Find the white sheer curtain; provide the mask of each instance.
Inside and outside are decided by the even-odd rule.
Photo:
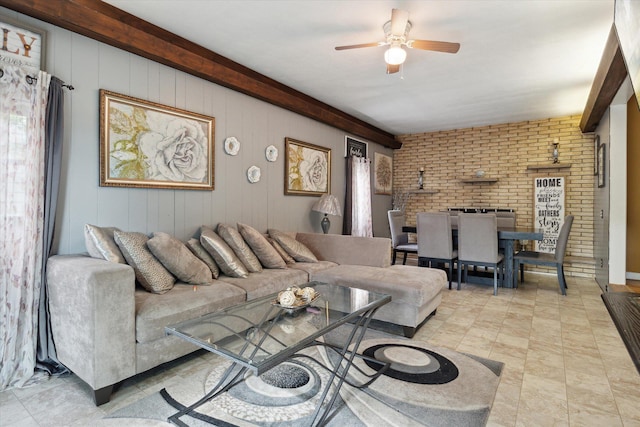
[[[0,328],[0,390],[14,386],[22,386],[33,376],[36,363],[36,352],[38,312],[42,274],[42,235],[44,204],[44,178],[45,116],[50,75],[43,72],[33,72],[8,64],[0,64],[3,74],[0,78]],[[28,76],[34,77],[29,85]]]
[[[373,237],[372,224],[371,197],[370,164],[369,159],[353,157],[352,194],[352,230],[351,234],[354,236],[369,237]]]

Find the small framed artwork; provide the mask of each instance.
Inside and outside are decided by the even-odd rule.
[[[599,144],[597,152],[597,159],[598,169],[597,180],[599,188],[605,187],[605,176],[606,170],[605,166],[606,160],[606,144],[602,143],[603,144]]]
[[[181,189],[214,190],[214,144],[215,118],[142,100],[100,89],[100,186]]]
[[[318,196],[330,193],[331,161],[331,149],[311,144],[290,138],[285,138],[285,185],[284,194],[289,195]]]
[[[374,155],[374,193],[380,195],[392,195],[393,175],[393,161],[391,157],[376,152]]]
[[[367,154],[368,146],[367,142],[361,141],[345,135],[345,157],[349,157],[351,156],[367,158]]]

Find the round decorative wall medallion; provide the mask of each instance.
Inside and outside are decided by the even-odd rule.
[[[240,149],[240,144],[238,140],[234,137],[228,137],[227,139],[226,137],[224,144],[224,148],[226,153],[233,156],[237,155]]]
[[[267,160],[271,162],[275,162],[277,160],[278,154],[278,149],[273,145],[269,145],[266,149],[265,153]]]
[[[255,183],[260,180],[261,172],[260,168],[256,166],[252,166],[248,169],[247,174],[248,179],[251,183]]]

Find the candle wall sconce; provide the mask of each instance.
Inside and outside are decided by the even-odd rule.
[[[423,190],[424,182],[424,168],[420,168],[419,172],[418,185],[420,190]]]
[[[553,150],[552,154],[553,158],[553,163],[555,164],[559,162],[559,150],[558,148],[559,144],[557,140],[558,139],[556,139],[553,144]]]

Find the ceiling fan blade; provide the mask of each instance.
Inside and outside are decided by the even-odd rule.
[[[442,52],[449,53],[457,53],[460,47],[460,43],[444,42],[440,41],[418,40],[410,40],[405,44],[410,48]]]
[[[399,72],[401,64],[395,65],[393,65],[387,64],[387,71],[386,69],[387,74],[391,74]]]
[[[398,9],[392,9],[391,24],[391,35],[400,37],[404,35],[409,17],[409,12]]]
[[[335,50],[343,50],[361,48],[382,46],[388,44],[385,42],[375,42],[373,43],[358,44],[352,45],[339,46],[335,47]]]

